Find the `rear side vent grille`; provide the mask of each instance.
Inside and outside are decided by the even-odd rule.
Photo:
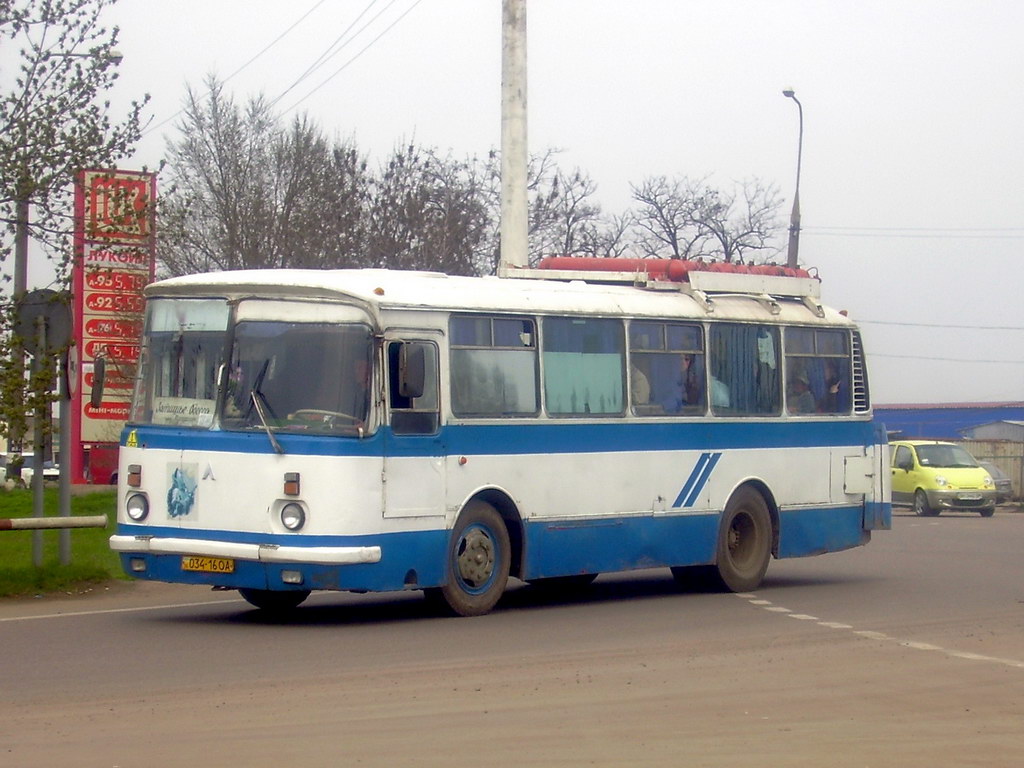
[[[853,332],[853,404],[854,412],[858,414],[865,414],[870,412],[871,406],[866,366],[860,332]]]

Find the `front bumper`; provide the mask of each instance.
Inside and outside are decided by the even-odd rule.
[[[380,546],[354,547],[298,547],[262,544],[239,543],[211,540],[145,536],[113,535],[109,541],[112,550],[125,554],[149,554],[218,557],[266,563],[283,564],[299,563],[325,565],[349,565],[378,563],[382,559]]]
[[[929,505],[934,509],[974,510],[993,507],[997,504],[998,492],[994,489],[962,489],[958,490],[936,490],[926,491]]]

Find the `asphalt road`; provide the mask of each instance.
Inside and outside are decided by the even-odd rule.
[[[517,585],[489,617],[454,619],[432,616],[418,595],[316,595],[287,622],[270,622],[233,594],[181,586],[136,584],[73,598],[0,601],[0,766],[573,766],[1024,766],[1024,516],[1003,510],[990,520],[964,514],[922,519],[899,513],[890,532],[879,532],[867,548],[797,561],[775,561],[757,594],[735,595],[679,591],[666,570],[603,576],[583,594],[567,597]]]

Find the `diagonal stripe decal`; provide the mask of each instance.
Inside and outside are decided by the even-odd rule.
[[[674,502],[672,507],[691,507],[695,504],[722,455],[721,452],[706,452],[701,454],[682,489]]]

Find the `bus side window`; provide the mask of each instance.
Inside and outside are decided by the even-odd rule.
[[[848,331],[834,329],[787,328],[785,332],[787,390],[787,409],[792,413],[846,414],[851,410],[851,356]]]
[[[781,401],[779,361],[779,333],[776,327],[733,323],[717,323],[712,325],[709,347],[711,399],[712,411],[718,415],[736,416],[777,415],[781,414]]]
[[[396,434],[432,434],[438,431],[439,423],[439,413],[437,349],[433,343],[416,341],[397,341],[389,343],[388,352],[389,401],[392,431]],[[422,393],[413,397],[413,392],[419,391],[419,379],[422,374]]]
[[[633,321],[630,325],[630,389],[633,405],[633,413],[639,416],[686,415],[702,415],[705,410],[705,382],[703,337],[701,326],[653,321]]]
[[[542,348],[544,367],[544,388],[547,413],[558,416],[598,416],[621,415],[625,408],[625,350],[624,327],[621,320],[615,319],[576,317],[548,317],[543,320],[543,334]]]

